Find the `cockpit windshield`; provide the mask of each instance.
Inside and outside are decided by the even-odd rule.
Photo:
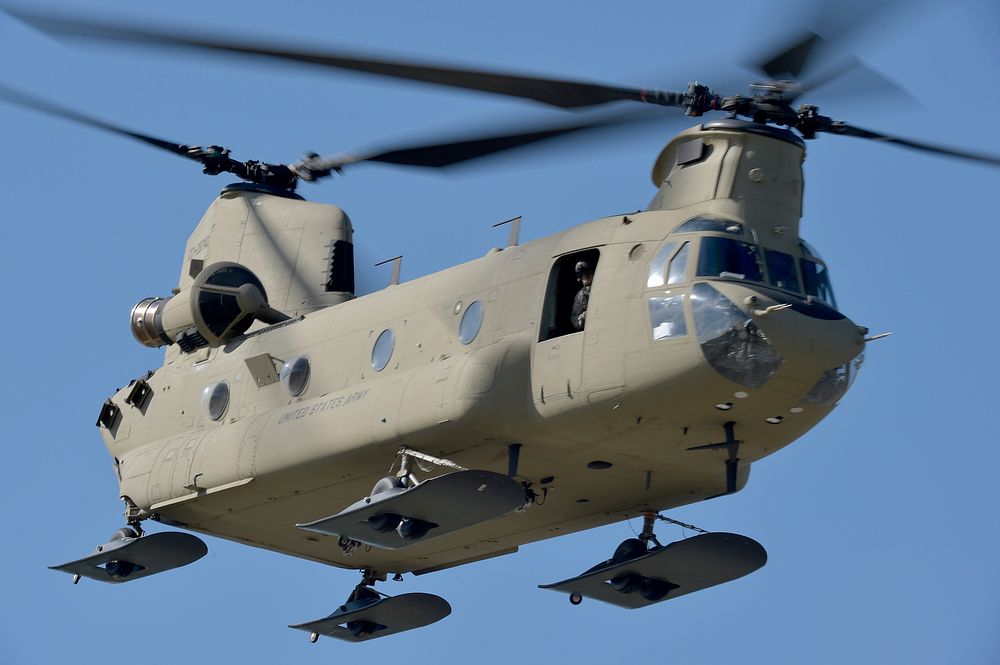
[[[836,303],[826,267],[819,262],[802,258],[800,262],[806,295],[813,297],[836,308]]]
[[[763,272],[756,246],[748,243],[727,238],[709,236],[702,238],[697,272],[697,276],[718,277],[763,282]]]
[[[836,304],[827,268],[815,250],[802,240],[799,245],[799,252],[792,254],[757,245],[731,236],[742,235],[742,224],[720,218],[703,216],[694,218],[680,225],[672,235],[683,233],[706,233],[700,237],[696,260],[694,242],[668,241],[652,261],[647,282],[647,289],[684,281],[690,246],[691,262],[696,264],[695,277],[718,278],[763,283],[781,290],[813,298],[836,309]]]

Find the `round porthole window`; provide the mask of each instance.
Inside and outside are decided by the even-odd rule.
[[[225,413],[229,403],[230,393],[229,387],[227,382],[223,381],[209,385],[202,390],[201,397],[201,404],[203,409],[210,419],[216,421],[220,419]]]
[[[459,334],[459,338],[462,343],[467,345],[473,341],[480,331],[483,319],[483,307],[481,301],[473,301],[466,309],[460,323]]]
[[[300,356],[284,363],[279,373],[279,380],[291,396],[298,396],[302,394],[307,386],[310,375],[310,364],[307,356]]]
[[[391,329],[385,329],[379,336],[376,341],[372,350],[371,365],[375,371],[381,371],[386,367],[392,355],[394,348],[394,334]]]

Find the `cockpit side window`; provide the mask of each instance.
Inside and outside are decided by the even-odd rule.
[[[685,241],[681,245],[680,250],[674,254],[679,242],[667,242],[655,256],[650,263],[646,284],[646,288],[653,288],[685,282],[688,257],[689,242]]]
[[[756,247],[751,244],[727,238],[715,237],[702,237],[701,242],[701,249],[698,261],[697,276],[719,277],[761,282],[763,278],[763,272],[760,257]]]
[[[650,262],[646,286],[648,288],[653,288],[665,285],[665,278],[667,262],[669,258],[673,255],[678,243],[674,242],[668,242],[663,247]]]
[[[790,255],[775,250],[765,249],[765,254],[770,284],[779,288],[798,293],[800,290],[795,258]]]
[[[666,283],[669,285],[681,283],[685,281],[688,261],[690,242],[684,242],[680,249],[671,261],[668,270]]]

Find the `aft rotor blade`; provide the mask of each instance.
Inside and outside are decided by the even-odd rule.
[[[599,123],[586,123],[527,131],[511,134],[454,141],[422,146],[418,146],[389,150],[367,157],[367,161],[406,165],[436,167],[445,167],[571,134],[610,126],[612,123],[603,122]]]
[[[122,41],[262,57],[286,61],[305,63],[326,67],[529,99],[564,109],[591,107],[618,101],[635,101],[665,106],[683,107],[686,93],[614,86],[588,82],[537,77],[416,62],[369,57],[344,51],[318,51],[294,49],[251,42],[192,35],[173,34],[124,25],[97,24],[83,20],[15,10],[7,10],[15,17],[47,33],[105,40]]]
[[[50,115],[133,139],[163,150],[191,159],[197,159],[190,154],[191,147],[129,130],[53,103],[27,94],[4,85],[0,85],[0,99],[9,103],[45,113]]]
[[[360,156],[337,156],[306,161],[294,167],[304,178],[309,179],[308,171],[315,174],[363,162],[375,162],[411,166],[443,168],[542,142],[560,137],[605,129],[622,128],[655,121],[662,124],[664,117],[641,113],[624,113],[571,124],[526,127],[497,134],[473,136],[408,146],[383,149]]]
[[[962,150],[920,142],[909,139],[887,135],[840,122],[834,122],[828,129],[820,130],[836,134],[878,141],[897,145],[921,151],[988,164],[994,166],[1000,166],[1000,156]]]

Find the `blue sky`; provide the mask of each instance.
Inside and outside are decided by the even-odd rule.
[[[0,516],[7,533],[0,560],[8,578],[0,595],[0,662],[21,664],[138,657],[149,664],[214,659],[230,662],[325,662],[342,657],[492,663],[547,659],[604,662],[628,653],[662,662],[835,663],[845,662],[992,663],[1000,661],[1000,575],[994,485],[1000,458],[995,427],[995,228],[1000,171],[849,138],[825,137],[808,144],[803,234],[829,261],[839,305],[855,322],[895,335],[872,345],[856,384],[833,414],[800,441],[756,465],[742,493],[668,513],[708,529],[743,533],[761,541],[771,556],[766,567],[743,580],[642,610],[629,612],[591,601],[572,608],[563,596],[535,588],[585,570],[632,533],[625,523],[524,547],[518,554],[385,586],[387,592],[426,591],[445,596],[455,612],[433,627],[360,646],[325,640],[315,646],[284,625],[324,616],[343,600],[357,575],[207,537],[210,555],[186,569],[120,587],[80,582],[45,569],[87,552],[121,524],[112,466],[93,423],[103,399],[130,378],[158,365],[161,354],[133,342],[126,317],[134,302],[174,287],[184,240],[227,178],[202,176],[196,166],[141,145],[0,104],[4,313],[0,334],[8,371],[4,392],[5,453]],[[624,2],[593,8],[582,2],[424,3],[234,2],[131,3],[94,1],[47,6],[318,46],[326,45],[578,79],[679,89],[690,80],[749,81],[735,66],[795,23],[794,2]],[[526,118],[561,117],[527,102],[275,64],[60,43],[0,15],[0,81],[123,125],[189,144],[222,143],[244,158],[291,162],[306,150],[328,153]],[[603,215],[643,208],[654,193],[648,174],[656,153],[683,122],[574,146],[554,145],[447,175],[369,165],[302,192],[309,198],[342,206],[354,221],[362,285],[377,289],[389,276],[373,263],[402,253],[404,280],[474,258],[507,239],[492,223],[523,214],[522,239],[536,238]],[[851,48],[910,92],[916,101],[816,94],[822,112],[867,128],[1000,154],[994,111],[1000,104],[1000,14],[985,0],[922,4],[921,8],[876,23]],[[661,541],[684,535],[661,526]]]

